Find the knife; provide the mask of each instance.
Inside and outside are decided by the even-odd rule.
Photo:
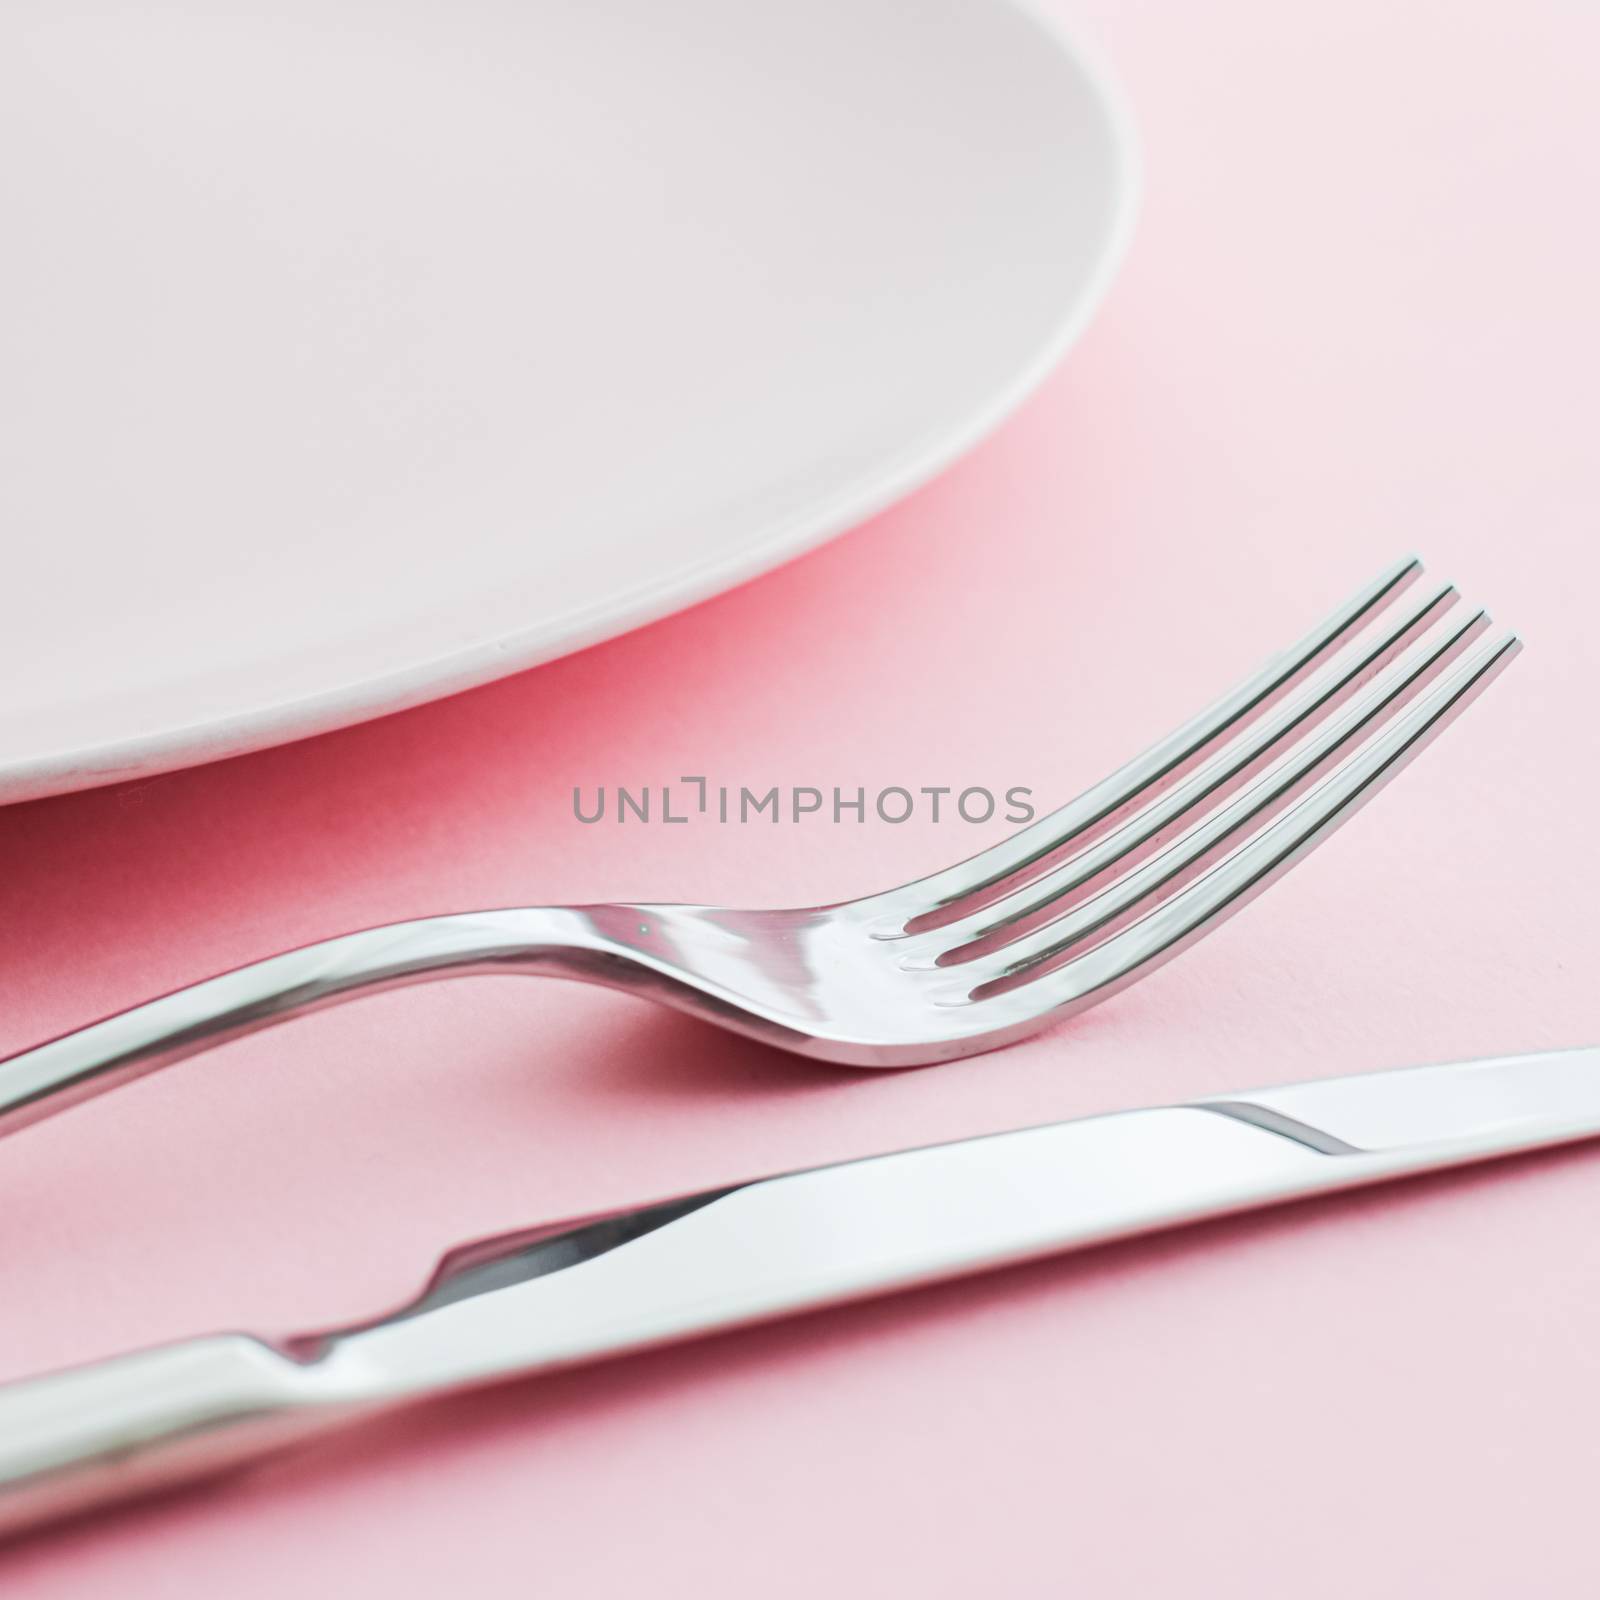
[[[9,1532],[244,1463],[355,1419],[444,1392],[583,1363],[780,1316],[1275,1203],[1583,1139],[1600,1132],[1600,1049],[1589,1048],[1330,1079],[1034,1127],[789,1173],[466,1246],[447,1255],[420,1296],[393,1314],[357,1325],[273,1340],[235,1333],[192,1339],[0,1386],[0,1531]]]

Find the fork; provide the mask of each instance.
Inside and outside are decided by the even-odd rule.
[[[1410,556],[1383,572],[1295,645],[1206,710],[1067,805],[967,860],[909,884],[848,902],[815,908],[748,910],[699,905],[613,904],[516,908],[428,917],[346,934],[230,971],[0,1061],[0,1134],[219,1043],[356,995],[453,975],[500,973],[566,977],[638,994],[764,1042],[823,1061],[873,1068],[951,1061],[1026,1038],[1116,994],[1205,936],[1340,826],[1509,664],[1521,644],[1511,633],[1490,638],[1486,612],[1457,610],[1454,586],[1422,581],[1422,563]]]

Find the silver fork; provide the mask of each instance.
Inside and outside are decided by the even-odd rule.
[[[491,972],[568,977],[635,993],[804,1056],[859,1066],[892,1067],[957,1059],[1025,1038],[1112,996],[1203,937],[1340,826],[1500,672],[1521,646],[1513,634],[1488,638],[1485,612],[1455,613],[1453,586],[1421,582],[1421,562],[1409,557],[1380,575],[1302,640],[1220,701],[1069,804],[969,860],[899,888],[833,906],[785,910],[634,904],[520,908],[427,917],[325,940],[203,981],[0,1062],[0,1133],[13,1129],[213,1045],[352,996],[434,978]]]

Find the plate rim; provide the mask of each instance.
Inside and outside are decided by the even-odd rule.
[[[445,698],[572,654],[678,613],[774,570],[858,526],[929,482],[986,439],[1035,392],[1082,334],[1101,305],[1128,249],[1138,215],[1142,189],[1142,160],[1128,98],[1098,51],[1035,0],[989,0],[1031,24],[1040,42],[1081,77],[1105,122],[1111,159],[1111,216],[1085,283],[1026,361],[963,420],[903,448],[894,460],[828,498],[766,525],[763,533],[727,556],[696,562],[605,599],[394,668],[242,711],[211,716],[147,732],[0,763],[0,806],[82,791],[217,761],[325,733]]]

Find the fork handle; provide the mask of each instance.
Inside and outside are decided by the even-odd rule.
[[[526,908],[435,917],[393,924],[323,941],[245,966],[169,994],[0,1061],[0,1136],[169,1064],[230,1040],[354,996],[438,978],[480,972],[564,972],[571,977],[594,978],[595,954],[609,947],[587,916],[570,908]]]

